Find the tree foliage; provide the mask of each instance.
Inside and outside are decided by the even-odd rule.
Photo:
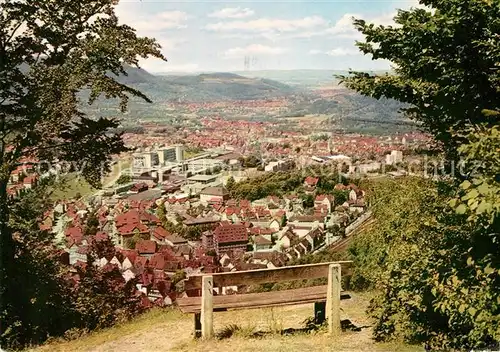
[[[154,39],[138,37],[131,27],[119,23],[115,10],[116,0],[77,0],[73,1],[29,0],[5,0],[0,3],[0,260],[0,284],[3,342],[26,341],[58,332],[52,327],[46,331],[50,319],[27,309],[30,305],[19,294],[22,271],[28,270],[30,279],[43,265],[54,266],[53,260],[45,261],[37,267],[30,258],[39,258],[37,250],[44,251],[33,242],[33,246],[12,239],[13,232],[17,230],[22,238],[38,238],[36,227],[17,229],[12,223],[26,216],[7,195],[7,184],[11,173],[24,158],[33,158],[47,163],[70,162],[73,170],[77,170],[93,185],[98,185],[103,172],[110,170],[110,156],[125,150],[120,134],[109,133],[120,124],[116,118],[89,118],[84,114],[79,93],[84,89],[89,93],[87,103],[91,104],[100,97],[119,99],[121,111],[126,109],[129,98],[134,96],[149,101],[144,94],[119,82],[117,77],[126,73],[125,66],[136,66],[140,57],[145,58],[151,56],[164,59],[159,46]],[[42,289],[38,290],[34,288],[25,295],[38,305],[46,298]],[[30,314],[45,319],[45,324],[30,323]],[[53,285],[47,292],[56,295],[59,282],[54,275]],[[51,274],[58,269],[46,269]]]
[[[479,223],[486,227],[494,227],[494,222],[500,211],[500,127],[497,125],[490,129],[486,129],[480,132],[471,131],[467,136],[469,143],[463,145],[459,147],[459,151],[463,158],[463,170],[470,170],[469,178],[461,183],[461,189],[464,191],[460,198],[454,199],[449,204],[457,208],[457,212],[461,214],[465,214],[469,215],[469,220]]]
[[[366,37],[366,42],[357,44],[365,54],[372,54],[375,59],[387,59],[396,64],[394,75],[372,76],[362,73],[354,73],[344,81],[350,87],[375,98],[388,97],[412,104],[406,111],[446,146],[447,155],[462,161],[449,183],[410,179],[386,181],[371,186],[369,199],[376,221],[374,227],[356,238],[349,250],[356,267],[351,283],[358,288],[377,288],[379,293],[371,304],[371,314],[376,320],[374,335],[379,340],[401,338],[409,342],[424,343],[436,349],[471,349],[495,347],[500,341],[500,189],[498,112],[500,100],[500,85],[498,65],[500,61],[500,3],[496,1],[467,0],[420,0],[421,4],[431,7],[432,11],[421,9],[398,11],[394,26],[376,26],[357,19],[354,24]]]
[[[376,320],[374,335],[379,340],[402,339],[411,343],[425,343],[435,348],[444,349],[456,348],[460,349],[487,348],[500,341],[500,282],[499,213],[494,214],[494,219],[486,216],[481,223],[472,220],[449,205],[451,200],[456,198],[457,190],[455,185],[415,179],[387,180],[373,186],[369,196],[376,222],[374,226],[356,238],[348,251],[355,262],[355,270],[351,283],[356,289],[376,288],[378,293],[371,305],[370,313]]]
[[[316,190],[318,194],[334,194],[334,186],[338,183],[347,183],[347,179],[339,175],[335,167],[323,166],[312,166],[302,170],[294,170],[274,172],[270,172],[263,175],[235,183],[229,191],[232,198],[241,199],[248,199],[252,201],[272,195],[281,196],[291,193],[302,194],[304,193],[303,183],[307,175],[320,178]]]
[[[121,185],[126,184],[132,182],[132,177],[129,175],[125,174],[121,174],[117,180],[116,179],[116,184]]]
[[[360,19],[354,21],[355,26],[365,37],[365,41],[356,43],[363,53],[372,55],[374,60],[383,59],[391,61],[394,65],[394,74],[376,75],[353,71],[351,76],[343,77],[344,83],[349,87],[365,95],[377,98],[391,98],[411,105],[403,110],[412,118],[422,123],[423,128],[435,136],[438,141],[442,142],[451,156],[456,156],[457,146],[465,140],[462,135],[452,133],[463,131],[470,125],[476,126],[484,123],[490,126],[498,123],[498,116],[483,113],[483,109],[498,110],[500,106],[499,76],[500,48],[500,3],[496,1],[474,0],[419,0],[426,8],[413,8],[407,11],[399,10],[394,18],[394,25],[377,26]]]
[[[109,238],[107,240],[95,241],[92,242],[87,253],[87,262],[85,267],[81,266],[77,267],[78,277],[79,280],[77,285],[73,287],[73,295],[71,307],[74,311],[78,319],[75,327],[88,331],[100,328],[108,327],[116,323],[130,319],[142,311],[141,300],[141,294],[137,291],[136,286],[137,281],[133,279],[126,282],[123,277],[119,269],[116,265],[108,264],[101,268],[94,265],[95,261],[109,254],[115,255],[115,249],[113,244]]]
[[[345,202],[349,200],[349,191],[345,190],[334,190],[333,189],[332,194],[334,197],[334,204],[337,206],[344,204]]]
[[[137,293],[134,279],[126,283],[118,268],[112,264],[102,268],[94,266],[95,260],[104,257],[109,259],[116,255],[116,249],[109,239],[97,242],[89,240],[86,264],[77,267],[77,276],[65,263],[66,254],[55,246],[52,234],[39,230],[39,223],[49,204],[44,196],[52,185],[49,181],[45,181],[40,185],[27,193],[13,204],[10,225],[15,234],[15,263],[9,273],[9,282],[15,293],[11,300],[3,302],[3,309],[0,313],[2,328],[0,336],[0,344],[5,348],[20,349],[28,345],[44,342],[47,338],[66,335],[74,337],[97,328],[105,327],[127,319],[141,311],[140,297]],[[96,218],[92,212],[88,217],[84,227],[85,236],[93,236],[97,233]]]
[[[227,181],[225,186],[228,191],[231,192],[231,191],[236,183],[236,182],[233,176],[230,176]]]

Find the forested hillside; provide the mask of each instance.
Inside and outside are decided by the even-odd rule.
[[[392,131],[408,131],[418,129],[418,123],[409,120],[401,110],[408,106],[392,99],[382,99],[378,100],[374,98],[364,96],[346,89],[339,89],[333,98],[313,98],[307,97],[298,101],[284,117],[298,117],[311,114],[315,114],[328,115],[330,127],[350,132],[373,133],[387,133],[388,129]]]
[[[133,86],[138,88],[157,102],[164,102],[180,100],[188,102],[195,102],[225,100],[241,100],[264,99],[283,96],[298,92],[298,89],[289,86],[273,80],[256,78],[251,78],[229,73],[216,73],[192,75],[173,76],[167,76],[153,75],[142,69],[134,68],[131,67],[127,69],[128,76],[120,76],[119,81]]]

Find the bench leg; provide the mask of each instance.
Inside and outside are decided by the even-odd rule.
[[[341,268],[340,264],[331,264],[329,267],[327,296],[326,308],[328,323],[328,330],[330,335],[334,335],[339,334],[341,330],[340,317],[340,303],[341,281]]]
[[[325,311],[326,305],[326,303],[324,302],[315,302],[314,305],[314,323],[318,325],[322,324],[325,320],[326,314],[326,309]]]
[[[213,277],[208,275],[202,277],[202,291],[201,314],[201,322],[202,338],[207,339],[211,338],[213,335]]]
[[[194,337],[196,338],[200,338],[201,336],[201,314],[199,313],[195,313],[194,316]]]

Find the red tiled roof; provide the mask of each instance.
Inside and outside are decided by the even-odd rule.
[[[336,184],[334,188],[336,190],[345,190],[349,189],[349,187],[339,183],[340,184]]]
[[[166,239],[167,240],[173,243],[174,245],[179,244],[187,243],[187,240],[181,236],[177,234],[171,234],[167,236]]]
[[[77,250],[76,252],[79,254],[86,254],[90,251],[89,250],[88,246],[80,246]]]
[[[140,223],[130,223],[132,224],[127,224],[118,228],[118,232],[123,235],[125,234],[129,234],[134,233],[134,232],[136,229],[141,233],[146,233],[149,231],[147,227],[144,224]]]
[[[255,244],[266,245],[271,245],[272,243],[273,242],[264,237],[260,235],[259,235],[255,237],[254,242]]]
[[[95,238],[98,241],[104,241],[108,239],[109,238],[107,233],[103,232],[104,231],[100,231],[96,233]]]
[[[239,205],[242,208],[250,208],[251,204],[249,200],[243,199],[244,200],[240,200]]]
[[[286,211],[282,209],[281,209],[277,211],[276,210],[275,216],[278,217],[283,217],[281,216],[286,215]]]
[[[149,265],[149,261],[148,258],[144,257],[138,256],[134,262],[134,265],[137,267],[145,268],[146,267]]]
[[[139,240],[136,244],[135,250],[136,249],[139,253],[140,254],[154,254],[156,251],[156,242],[151,240]]]
[[[168,236],[172,234],[166,230],[162,227],[158,226],[153,230],[152,235],[159,240],[162,240]]]
[[[168,261],[166,253],[155,253],[150,259],[150,266],[156,269],[161,270],[165,270],[167,259]]]
[[[147,184],[145,183],[137,183],[136,185],[135,183],[131,189],[131,191],[138,191],[147,190],[149,188]]]
[[[80,243],[83,239],[83,230],[79,227],[72,227],[65,230],[65,235],[68,237],[72,238],[76,243]]]
[[[307,185],[312,186],[316,186],[319,180],[319,178],[314,178],[316,177],[307,176],[309,177],[306,177],[305,181],[304,181]]]
[[[49,231],[53,228],[52,227],[51,225],[40,224],[39,227],[40,230],[43,231]]]
[[[135,263],[138,257],[138,252],[135,250],[133,250],[121,249],[120,252],[124,257],[128,258],[131,262],[131,263]]]
[[[214,236],[219,244],[221,243],[244,242],[248,242],[248,235],[246,227],[242,224],[235,224],[221,223],[214,231]]]
[[[268,234],[273,234],[278,231],[270,228],[266,228],[254,227],[249,229],[251,234],[266,235],[264,234],[270,235]]]
[[[228,207],[225,211],[226,215],[230,216],[234,214],[239,214],[241,210],[240,208],[236,207]]]
[[[140,219],[139,212],[136,210],[130,210],[115,217],[116,226],[119,227],[129,224],[132,224],[139,223]]]
[[[325,200],[326,199],[327,199],[331,200],[331,196],[325,195],[318,195],[317,197],[316,195],[315,201],[321,202]]]
[[[273,202],[275,203],[279,203],[280,202],[280,198],[276,196],[268,196],[268,199]]]

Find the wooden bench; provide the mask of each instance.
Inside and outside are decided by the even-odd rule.
[[[321,323],[327,317],[330,334],[337,334],[340,330],[340,300],[350,298],[348,294],[341,294],[341,268],[348,269],[352,262],[348,261],[292,266],[273,269],[266,269],[190,276],[184,282],[186,292],[198,291],[198,296],[180,298],[176,302],[183,313],[194,313],[195,331],[196,338],[200,335],[204,338],[209,338],[213,336],[213,312],[237,309],[250,309],[311,303],[315,304],[315,321]],[[318,286],[280,291],[226,295],[214,295],[214,288],[218,287],[218,292],[222,292],[222,287],[239,286],[244,286],[309,279],[324,278],[328,277],[328,284],[324,286]]]

